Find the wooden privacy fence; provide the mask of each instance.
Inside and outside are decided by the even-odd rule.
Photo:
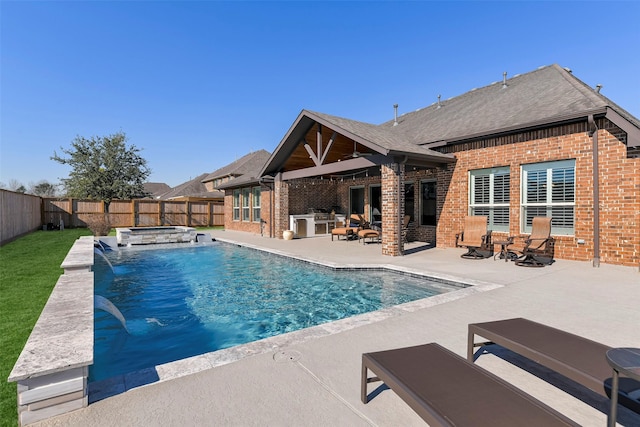
[[[10,242],[16,238],[41,227],[42,223],[42,205],[40,197],[26,194],[12,192],[5,190],[0,190],[0,245]]]
[[[224,226],[224,204],[222,200],[204,201],[173,201],[138,199],[136,200],[113,200],[109,206],[109,217],[112,227],[177,226],[209,227],[216,226]],[[44,198],[43,203],[43,222],[58,225],[62,219],[66,227],[87,227],[86,221],[93,216],[105,213],[105,204],[100,201],[62,198]]]

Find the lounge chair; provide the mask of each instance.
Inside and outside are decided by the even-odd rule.
[[[435,343],[417,346],[362,354],[361,400],[365,404],[369,401],[366,384],[376,381],[382,381],[413,409],[417,414],[431,426],[471,426],[476,427],[489,426],[494,427],[507,426],[511,427],[523,422],[527,425],[546,426],[574,426],[578,424],[479,366],[469,363],[463,358]],[[371,378],[367,375],[369,370],[376,376]]]
[[[345,219],[346,223],[344,227],[336,227],[331,230],[331,236],[332,242],[335,235],[338,239],[339,241],[341,236],[345,236],[345,240],[349,240],[357,236],[357,233],[360,227],[360,216],[356,214],[351,214],[349,218]]]
[[[370,241],[379,241],[381,236],[380,230],[373,229],[368,221],[365,220],[363,216],[359,215],[358,214],[360,227],[357,232],[358,240],[364,243],[366,242],[366,238],[370,238]]]
[[[502,320],[468,325],[468,348],[467,357],[469,362],[474,362],[474,348],[492,344],[496,344],[523,356],[580,384],[605,397],[610,397],[611,390],[612,369],[606,361],[606,353],[611,347],[599,343],[567,332],[522,318]],[[630,393],[640,389],[640,383],[630,378],[621,378],[619,386],[619,403],[640,414],[640,401],[629,396]],[[487,342],[475,343],[475,335],[485,338]]]
[[[551,236],[551,227],[552,217],[534,217],[532,220],[532,231],[530,236],[524,240],[525,245],[522,251],[522,256],[515,261],[516,265],[530,267],[541,267],[553,263],[554,251],[554,246],[555,240]]]
[[[456,247],[466,247],[469,251],[461,255],[462,258],[471,259],[478,259],[487,258],[493,255],[493,245],[491,241],[491,230],[487,230],[488,217],[484,216],[466,216],[465,221],[464,230],[460,233],[456,234]]]

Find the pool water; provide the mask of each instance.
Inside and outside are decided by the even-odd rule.
[[[96,381],[196,355],[214,351],[431,296],[460,288],[407,275],[385,271],[341,271],[224,243],[203,246],[191,246],[176,249],[124,250],[106,253],[113,269],[97,256],[95,267],[95,292],[113,303],[126,319],[126,331],[115,316],[103,310],[95,310],[95,332],[94,363],[90,370],[90,381]]]

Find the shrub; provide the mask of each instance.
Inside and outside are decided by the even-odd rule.
[[[111,226],[108,214],[95,214],[88,217],[85,221],[88,227],[92,232],[94,236],[107,236],[110,232],[112,227]]]

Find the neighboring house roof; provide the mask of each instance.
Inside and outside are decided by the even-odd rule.
[[[265,150],[259,150],[250,153],[219,169],[205,176],[202,182],[208,182],[220,178],[241,176],[247,174],[251,174],[256,175],[264,165],[271,154]]]
[[[224,198],[224,193],[220,191],[208,191],[202,181],[208,174],[205,173],[191,180],[181,184],[173,188],[159,197],[161,200],[168,200],[183,197],[215,198]]]
[[[161,183],[149,182],[143,184],[144,190],[150,194],[154,198],[155,198],[169,191],[171,188],[167,183]]]

